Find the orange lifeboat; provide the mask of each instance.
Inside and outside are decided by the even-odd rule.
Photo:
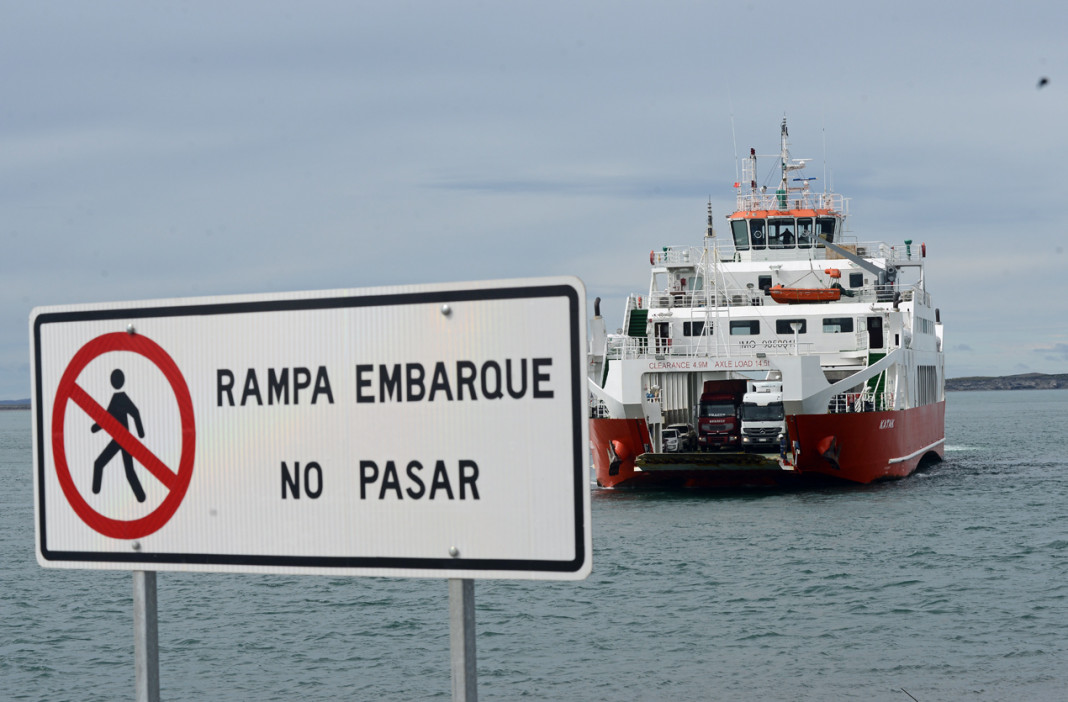
[[[841,288],[785,288],[781,285],[775,285],[769,290],[770,295],[775,302],[782,303],[804,303],[838,301],[841,296]]]

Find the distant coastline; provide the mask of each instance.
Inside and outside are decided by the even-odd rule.
[[[947,378],[946,383],[946,391],[1028,390],[1033,389],[1068,389],[1068,374],[1052,374],[1028,373],[1008,376],[975,376],[956,378]],[[25,410],[31,408],[31,400],[27,398],[18,400],[0,400],[0,410]]]
[[[988,377],[974,377],[951,378],[946,380],[946,391],[1016,390],[1041,389],[1063,389],[1068,388],[1068,374],[1052,374],[1028,373],[1019,375]]]

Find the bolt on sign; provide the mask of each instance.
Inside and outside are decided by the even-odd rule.
[[[30,318],[37,557],[47,567],[479,578],[582,579],[591,571],[584,286],[575,277],[47,307],[35,309]]]

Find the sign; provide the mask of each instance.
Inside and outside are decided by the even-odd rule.
[[[31,317],[37,561],[47,567],[480,578],[581,579],[591,570],[584,288],[576,278],[541,279],[37,308]]]

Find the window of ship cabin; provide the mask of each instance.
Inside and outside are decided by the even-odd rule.
[[[833,243],[835,242],[836,220],[834,217],[820,217],[817,219],[818,235]],[[817,247],[823,247],[822,242],[817,242]]]
[[[790,323],[800,323],[800,328],[798,333],[806,333],[807,329],[806,319],[776,319],[776,333],[780,335],[791,335],[794,333]]]
[[[766,243],[765,220],[761,219],[750,220],[750,226],[752,241],[752,249],[766,249]]]
[[[772,286],[772,277],[769,275],[759,275],[758,278],[758,288],[763,291],[765,296],[770,295],[770,289]]]
[[[863,279],[863,273],[850,273],[849,278],[849,282],[850,288],[858,288],[863,287],[864,280]]]
[[[849,317],[838,317],[834,318],[823,318],[822,322],[824,333],[848,333],[854,331],[853,319]]]
[[[775,219],[769,221],[768,232],[768,246],[773,249],[794,248],[795,244],[795,224],[793,218],[789,219]]]
[[[749,242],[748,225],[746,220],[731,220],[731,226],[735,249],[740,251],[749,249]]]
[[[759,320],[734,320],[730,322],[730,335],[758,335],[760,332],[760,325]]]
[[[683,323],[683,332],[684,336],[700,336],[712,333],[712,325],[710,322],[706,332],[705,322],[701,321],[688,321]]]
[[[815,242],[815,236],[812,218],[797,218],[796,231],[798,248],[811,248]]]

